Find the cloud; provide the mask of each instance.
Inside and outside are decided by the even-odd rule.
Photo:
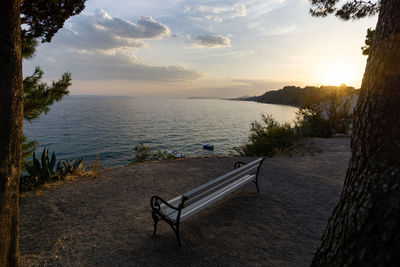
[[[151,17],[141,17],[136,24],[126,20],[111,17],[108,13],[103,10],[99,9],[95,11],[94,16],[80,15],[72,18],[64,28],[55,36],[54,41],[57,45],[61,45],[70,49],[97,49],[106,50],[120,48],[138,48],[145,47],[146,43],[142,40],[151,39],[156,39],[169,36],[170,30],[167,26],[155,20]]]
[[[230,45],[231,40],[227,37],[226,37],[218,35],[207,34],[209,35],[205,35],[197,36],[196,40],[198,46],[202,46],[214,48],[219,47],[229,47]]]
[[[242,17],[247,15],[246,6],[242,4],[237,3],[231,6],[227,5],[218,6],[208,5],[199,5],[192,7],[186,7],[184,11],[185,13],[192,14],[191,18],[195,17],[197,18],[202,16],[206,19],[211,20],[217,22],[221,22],[226,19],[231,19],[237,17]]]
[[[283,6],[289,2],[288,0],[271,0],[267,1],[254,1],[250,4],[248,6],[249,8],[248,12],[251,17],[257,16],[262,16],[266,15],[274,10]]]
[[[93,16],[85,15],[79,15],[74,17],[66,23],[65,27],[55,36],[54,41],[39,48],[44,50],[35,57],[49,74],[57,77],[57,71],[69,69],[72,73],[73,78],[83,81],[114,80],[155,82],[176,82],[194,80],[202,76],[199,72],[176,65],[165,66],[161,65],[152,65],[144,62],[133,54],[131,49],[141,48],[147,46],[145,40],[162,38],[171,35],[169,27],[150,17],[141,17],[136,24],[119,18],[112,18],[105,10],[97,9]],[[41,54],[46,55],[41,58]]]
[[[78,53],[70,53],[65,55],[65,59],[68,69],[72,69],[74,78],[82,80],[118,80],[168,82],[194,80],[201,77],[201,73],[178,66],[156,66],[144,63],[134,55],[121,52],[117,52],[112,54],[99,52],[91,52],[83,50]]]
[[[238,16],[246,16],[247,14],[246,10],[246,6],[242,4],[235,4],[233,8],[236,13],[235,17]]]
[[[290,24],[288,25],[282,25],[273,29],[271,29],[268,33],[268,35],[280,35],[289,33],[294,32],[297,28],[295,24]]]
[[[198,21],[202,21],[203,19],[204,18],[197,17],[187,16],[187,18],[191,19],[189,20]]]
[[[219,14],[223,12],[225,12],[231,9],[232,8],[226,7],[217,7],[211,6],[199,5],[197,8],[198,11],[205,13],[210,13]]]
[[[94,17],[97,24],[104,27],[107,31],[112,33],[119,37],[135,39],[153,39],[168,36],[170,32],[169,28],[165,25],[155,20],[151,17],[141,17],[137,24],[135,24],[129,21],[117,18],[113,18],[107,14],[104,10],[98,9],[95,13]]]
[[[200,96],[213,96],[226,98],[233,97],[238,97],[246,95],[251,96],[260,95],[270,90],[277,90],[290,83],[291,82],[286,81],[282,81],[270,79],[240,79],[225,77],[227,78],[221,78],[210,76],[203,76],[201,79],[191,82],[191,86],[190,91],[191,95]],[[187,96],[189,92],[184,92]]]
[[[210,15],[205,16],[206,19],[211,20],[217,22],[221,22],[224,20],[218,16]]]
[[[275,80],[265,79],[231,79],[231,82],[242,88],[251,89],[256,89],[254,88],[265,90],[278,89],[284,86],[286,82],[279,81]]]
[[[246,7],[244,4],[240,4],[238,3],[232,6],[212,6],[200,5],[197,7],[197,11],[204,13],[222,14],[223,13],[233,13],[235,14],[231,17],[242,16],[246,16]]]

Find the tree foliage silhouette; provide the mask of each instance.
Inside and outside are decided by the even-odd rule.
[[[41,81],[44,72],[38,67],[36,67],[33,74],[24,78],[23,82],[24,96],[24,112],[23,114],[24,118],[27,122],[31,122],[36,119],[42,114],[48,113],[52,104],[61,100],[64,96],[69,94],[68,88],[71,84],[71,74],[68,72],[64,73],[58,81],[53,81],[51,85],[48,85]],[[28,162],[28,159],[32,154],[36,146],[36,141],[27,139],[25,135],[23,136],[22,153],[21,159],[22,161],[22,169],[25,170],[25,166]]]
[[[34,56],[38,41],[43,42],[50,42],[55,33],[63,26],[65,20],[72,16],[80,13],[84,8],[85,1],[80,0],[44,1],[27,0],[21,3],[21,22],[25,27],[21,30],[22,52],[23,58],[28,59]],[[36,67],[33,74],[23,79],[24,97],[24,119],[29,122],[39,117],[42,113],[46,113],[50,110],[50,106],[56,101],[60,101],[63,97],[69,93],[68,88],[71,84],[71,74],[67,72],[63,74],[59,81],[53,82],[50,86],[42,82],[43,71],[38,67]],[[35,148],[35,140],[28,141],[23,135],[22,156],[22,169],[24,167]]]
[[[362,54],[368,56],[370,54],[372,43],[373,45],[373,41],[375,34],[375,30],[369,28],[368,30],[367,28],[367,33],[365,41],[365,45],[361,48],[362,52]]]

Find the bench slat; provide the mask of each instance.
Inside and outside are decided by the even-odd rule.
[[[229,184],[217,191],[211,194],[188,206],[182,210],[180,221],[182,222],[198,212],[212,204],[226,195],[230,193],[239,188],[245,184],[251,181],[255,178],[255,175],[247,175]],[[176,210],[168,215],[171,220],[176,221],[176,217],[178,213]]]
[[[185,203],[187,206],[198,201],[201,198],[218,190],[226,185],[231,183],[245,176],[250,174],[250,172],[251,172],[259,166],[256,165],[243,171],[238,169],[238,172],[233,174],[232,176],[223,180],[222,180],[218,183],[212,184],[209,186],[204,188],[203,190],[199,191],[194,195],[188,199]]]
[[[243,172],[248,169],[253,169],[257,167],[259,163],[264,159],[260,158],[247,164],[237,169],[227,173],[221,176],[202,185],[184,194],[184,195],[190,199],[192,197],[206,188],[218,183],[219,183],[225,179],[227,179],[231,176],[234,175],[239,172]]]
[[[198,187],[198,188],[202,189],[195,192],[190,191],[184,194],[189,199],[185,202],[185,206],[189,206],[207,195],[212,193],[229,184],[233,183],[235,179],[239,179],[244,176],[257,169],[259,161],[254,161],[252,162],[213,180],[214,184],[209,182]],[[165,204],[161,204],[161,210],[164,214],[168,216],[177,210],[167,207]],[[178,207],[182,195],[181,195],[167,202],[173,206]]]

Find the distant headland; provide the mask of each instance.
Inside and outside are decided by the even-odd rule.
[[[302,101],[310,96],[314,96],[333,93],[344,96],[349,96],[356,95],[360,92],[356,88],[344,85],[339,86],[322,86],[318,87],[312,86],[307,86],[303,88],[295,86],[286,86],[281,89],[277,90],[267,91],[263,95],[250,97],[244,96],[236,98],[232,98],[228,100],[245,101],[254,101],[256,102],[273,104],[288,105],[297,107],[301,106]]]

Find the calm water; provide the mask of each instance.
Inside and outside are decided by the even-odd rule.
[[[57,159],[74,159],[82,157],[88,160],[92,160],[98,157],[105,166],[115,166],[124,165],[130,162],[134,154],[133,147],[141,142],[150,148],[165,150],[171,149],[186,156],[199,156],[226,155],[233,151],[232,148],[246,141],[249,133],[250,122],[260,119],[260,113],[271,114],[278,122],[292,122],[295,116],[296,108],[287,106],[264,104],[250,102],[219,100],[169,99],[141,99],[125,97],[96,97],[70,96],[64,98],[61,102],[53,105],[51,111],[33,123],[24,122],[24,132],[29,139],[33,139],[40,143],[39,152],[45,146],[56,153]],[[207,142],[215,146],[214,151],[202,150],[202,142]]]

